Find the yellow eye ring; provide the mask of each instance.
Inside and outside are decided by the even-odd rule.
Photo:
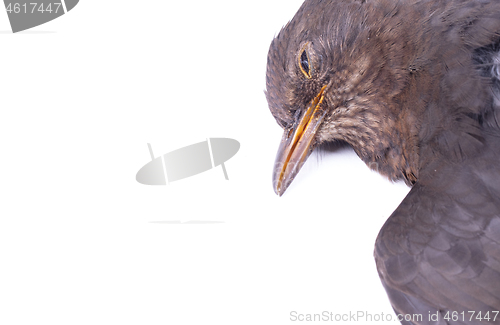
[[[311,79],[312,77],[311,75],[312,67],[309,55],[305,47],[309,44],[307,43],[306,43],[299,53],[300,53],[298,57],[298,65],[302,73],[304,74],[306,78]]]

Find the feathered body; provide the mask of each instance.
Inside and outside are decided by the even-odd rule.
[[[266,94],[271,112],[286,134],[296,132],[299,117],[312,100],[320,98],[317,108],[324,112],[312,136],[309,152],[319,143],[340,140],[348,142],[365,163],[393,180],[402,179],[413,188],[381,230],[376,242],[375,257],[380,277],[397,314],[422,314],[424,320],[402,324],[500,324],[500,5],[500,1],[389,0],[369,1],[341,0],[331,1],[307,0],[274,40],[269,50]],[[489,313],[490,320],[464,318],[445,320],[446,314],[463,312],[470,317],[469,311]],[[441,315],[438,322],[429,321],[428,312]],[[498,316],[493,321],[494,311],[499,311]]]

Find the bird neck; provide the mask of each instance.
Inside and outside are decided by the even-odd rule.
[[[361,159],[372,169],[394,181],[400,180],[404,180],[407,185],[411,186],[417,181],[419,173],[419,161],[418,138],[412,134],[412,130],[407,126],[404,119],[387,116],[384,122],[387,126],[376,129],[376,134],[371,135],[370,138],[376,139],[376,143],[371,141],[370,145],[359,146],[359,142],[352,146]]]

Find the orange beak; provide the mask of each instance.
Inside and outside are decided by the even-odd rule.
[[[321,105],[324,97],[324,91],[326,87],[325,85],[313,100],[305,112],[300,115],[291,128],[285,129],[278,151],[275,162],[273,173],[273,186],[276,193],[280,196],[284,193],[295,177],[313,150],[316,144],[314,140],[317,132],[326,114],[327,109],[322,109]]]

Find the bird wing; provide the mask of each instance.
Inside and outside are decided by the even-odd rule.
[[[379,275],[397,314],[421,314],[422,319],[405,324],[500,324],[500,169],[496,163],[487,164],[488,159],[482,157],[462,164],[437,162],[430,167],[434,169],[435,177],[430,177],[431,181],[417,183],[383,226],[376,241],[375,250],[375,258]],[[428,318],[437,313],[439,320],[434,322]]]

